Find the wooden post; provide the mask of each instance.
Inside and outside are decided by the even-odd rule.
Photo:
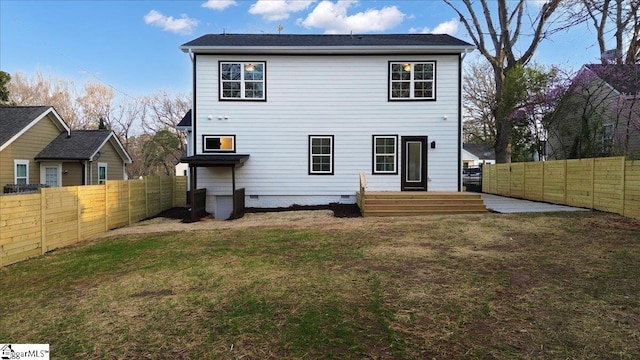
[[[567,169],[567,160],[564,160],[564,176],[563,195],[563,204],[566,205],[567,205],[567,176],[568,178]]]
[[[620,214],[624,216],[625,212],[625,201],[626,193],[625,195],[626,185],[626,157],[622,157],[621,160],[622,171],[621,182],[621,202],[622,200],[621,212]]]
[[[46,193],[45,188],[41,188],[40,190],[41,204],[41,255],[44,255],[46,252],[46,228],[45,224],[46,202]]]
[[[106,233],[109,229],[109,222],[108,220],[109,216],[109,212],[108,193],[108,181],[105,181],[103,187],[104,185],[105,199],[105,231]]]
[[[131,225],[132,223],[132,217],[131,212],[132,214],[131,206],[132,208],[131,192],[131,188],[130,183],[131,185],[131,180],[127,180],[126,182],[127,186],[128,198],[128,224]]]
[[[594,210],[595,200],[595,158],[592,158],[591,161],[591,204],[590,208]]]
[[[82,240],[81,231],[82,215],[81,210],[80,191],[80,187],[76,186],[75,189],[76,198],[77,218],[77,242],[83,241]]]
[[[148,189],[148,176],[143,178],[144,183],[145,199],[145,218],[148,218],[149,216],[149,201],[148,196],[149,198]]]

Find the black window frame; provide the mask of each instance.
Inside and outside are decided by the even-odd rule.
[[[334,175],[335,167],[335,135],[308,135],[308,175]],[[323,154],[313,154],[313,140],[318,138],[327,138],[331,140],[330,155],[330,171],[313,171],[313,156],[326,156]]]
[[[219,101],[238,101],[261,102],[267,102],[267,62],[265,61],[230,60],[218,60],[218,97]],[[246,83],[256,80],[248,80],[244,78],[244,70],[241,71],[241,79],[239,80],[240,84],[240,97],[224,97],[223,83],[225,82],[222,78],[222,70],[223,64],[238,64],[242,70],[248,65],[252,65],[261,64],[263,67],[263,75],[262,82],[263,86],[262,90],[263,94],[263,98],[257,98],[245,97]]]
[[[205,153],[236,153],[236,135],[209,134],[205,134],[207,135],[202,135],[202,152]],[[206,144],[206,140],[209,138],[232,138],[233,144],[233,149],[229,150],[221,149],[207,149]]]
[[[388,61],[388,101],[393,102],[400,101],[398,102],[407,101],[437,101],[437,61],[433,60],[414,60],[410,61]],[[422,79],[414,79],[414,69],[416,64],[431,64],[433,67],[433,78],[429,80],[432,84],[432,97],[421,97],[417,98],[414,96],[415,92],[415,82],[428,82]],[[409,72],[409,97],[393,97],[392,84],[399,81],[393,79],[393,65],[409,66],[411,70]]]
[[[376,135],[372,135],[372,175],[397,175],[398,173],[399,144],[398,143],[398,135],[380,135],[374,134]],[[386,171],[377,171],[377,163],[376,158],[378,155],[376,151],[377,146],[376,141],[377,138],[393,138],[395,142],[394,165],[394,172]]]

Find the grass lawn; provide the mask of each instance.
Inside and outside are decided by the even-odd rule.
[[[320,224],[304,220],[304,215],[292,218],[289,225],[258,224],[254,226],[116,237],[60,250],[39,258],[0,269],[0,343],[49,343],[53,359],[111,358],[116,359],[283,359],[445,359],[460,358],[505,359],[640,359],[640,222],[611,214],[578,213],[499,215],[495,214],[398,218],[330,219]]]

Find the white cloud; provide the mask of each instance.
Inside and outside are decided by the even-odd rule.
[[[176,19],[171,16],[166,16],[155,10],[151,10],[144,18],[145,23],[154,26],[161,27],[164,31],[168,31],[179,34],[191,34],[192,32],[198,24],[198,20],[190,18],[184,14],[178,19]]]
[[[237,2],[234,0],[209,0],[201,5],[203,7],[215,10],[221,11],[231,6],[236,6]]]
[[[358,3],[358,1],[352,0],[340,0],[335,2],[324,0],[303,20],[298,20],[298,24],[302,25],[308,28],[321,28],[325,29],[325,33],[333,34],[354,32],[355,33],[362,33],[387,30],[396,26],[402,22],[405,16],[396,6],[388,6],[381,9],[369,9],[352,15],[348,15],[348,11],[351,6]]]
[[[416,33],[429,34],[427,33],[436,34],[445,34],[454,35],[458,32],[459,28],[459,21],[455,18],[453,18],[449,21],[444,22],[431,29],[429,27],[419,28],[410,28],[409,31],[411,33]]]
[[[258,0],[256,3],[252,4],[248,12],[253,15],[259,15],[268,21],[276,21],[289,18],[290,13],[298,12],[304,10],[316,0]]]

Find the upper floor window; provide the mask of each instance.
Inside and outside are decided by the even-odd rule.
[[[265,87],[265,71],[266,63],[262,62],[220,62],[220,100],[266,100]]]
[[[435,100],[435,78],[436,64],[434,60],[427,62],[390,62],[390,67],[389,100]]]
[[[29,160],[14,160],[14,176],[15,184],[19,184],[24,185],[29,184]]]

